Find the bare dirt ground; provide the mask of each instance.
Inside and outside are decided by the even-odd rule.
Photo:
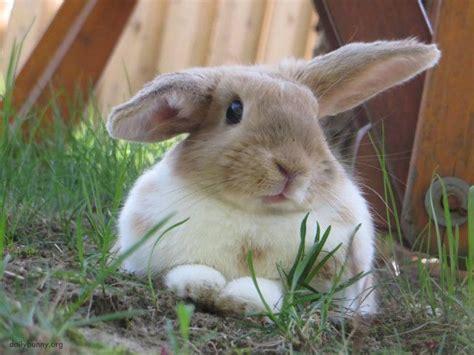
[[[364,352],[401,350],[419,354],[433,352],[455,341],[443,321],[428,317],[426,308],[404,309],[400,284],[388,268],[382,267],[378,273],[378,278],[383,281],[379,288],[381,313],[373,319],[355,321],[344,327],[334,325],[314,338],[306,339],[301,336],[297,342],[286,339],[260,317],[228,318],[197,308],[192,316],[189,341],[182,340],[178,334],[179,324],[175,311],[178,300],[169,292],[163,289],[158,280],[153,281],[154,295],[147,280],[138,279],[131,275],[117,273],[107,279],[103,287],[98,287],[91,298],[81,306],[74,319],[79,321],[92,320],[94,323],[69,329],[63,338],[68,352],[93,352],[105,349],[126,353],[155,353],[166,354],[176,352],[174,341],[178,341],[178,348],[195,353],[216,353],[227,352],[231,349],[255,353],[285,353],[293,351],[312,352],[338,352],[344,348]],[[77,301],[81,289],[92,275],[81,275],[78,269],[75,252],[59,241],[37,241],[27,246],[19,244],[8,252],[11,256],[4,277],[4,285],[7,295],[12,299],[17,299],[20,307],[24,307],[24,300],[34,300],[43,314],[50,315],[59,309],[66,309]],[[100,321],[100,318],[116,312],[138,310],[142,310],[142,314],[115,320]],[[45,336],[40,320],[36,320],[37,327],[26,329],[34,340]],[[416,268],[404,267],[400,272],[416,286]],[[408,261],[412,255],[404,251],[403,258]]]

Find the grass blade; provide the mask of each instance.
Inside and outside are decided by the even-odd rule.
[[[291,280],[294,276],[296,269],[297,266],[300,260],[304,257],[305,247],[306,230],[307,226],[307,220],[309,216],[308,212],[301,223],[300,228],[300,242],[297,254],[295,258],[295,260],[292,267],[289,272],[287,277]]]

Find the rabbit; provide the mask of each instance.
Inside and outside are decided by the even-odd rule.
[[[369,43],[352,43],[309,61],[288,59],[275,66],[231,66],[196,68],[158,76],[127,102],[113,108],[108,118],[107,129],[113,138],[150,143],[162,141],[183,133],[188,134],[156,164],[140,176],[129,193],[118,220],[117,254],[123,253],[140,240],[155,225],[174,211],[173,223],[188,218],[187,222],[171,230],[158,241],[159,231],[123,262],[123,269],[137,275],[152,273],[163,278],[165,286],[181,297],[224,314],[245,315],[266,310],[254,284],[247,265],[247,254],[251,250],[258,285],[266,302],[276,313],[281,308],[284,290],[276,264],[288,271],[296,257],[300,239],[299,229],[302,220],[309,211],[307,236],[314,236],[317,222],[323,231],[331,225],[331,233],[323,249],[328,252],[342,244],[333,257],[310,284],[319,291],[327,293],[340,269],[343,282],[362,271],[368,275],[336,294],[342,314],[372,315],[378,311],[374,279],[371,273],[375,250],[374,246],[375,232],[370,210],[355,181],[332,154],[319,123],[321,117],[332,116],[355,107],[382,91],[406,81],[437,63],[441,53],[434,44],[428,45],[410,39],[399,41],[380,41]]]

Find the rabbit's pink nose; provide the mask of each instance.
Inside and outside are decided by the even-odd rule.
[[[286,179],[285,187],[284,190],[286,190],[294,179],[295,179],[295,177],[299,175],[299,172],[290,169],[286,166],[280,162],[276,161],[275,162],[276,167],[277,165],[278,170]]]
[[[263,203],[274,203],[286,201],[294,192],[293,182],[298,175],[300,175],[300,172],[289,168],[281,162],[274,160],[275,165],[280,173],[284,178],[284,180],[279,182],[278,186],[274,187],[278,190],[273,193],[274,194],[263,196]]]
[[[292,181],[298,174],[298,172],[294,172],[281,163],[277,161],[275,161],[275,163],[279,171],[283,176],[287,178],[288,182]]]

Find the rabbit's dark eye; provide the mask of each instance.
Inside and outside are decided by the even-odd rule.
[[[243,111],[243,105],[241,101],[239,100],[234,100],[229,106],[227,109],[226,114],[226,119],[228,124],[236,124],[240,122],[242,117]]]

